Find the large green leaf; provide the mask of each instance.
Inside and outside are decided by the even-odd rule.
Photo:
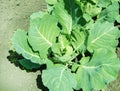
[[[45,61],[40,59],[40,55],[39,57],[38,53],[33,52],[29,45],[27,41],[27,35],[26,31],[21,30],[17,30],[14,35],[12,40],[13,42],[13,47],[14,47],[16,52],[20,54],[22,54],[23,57],[32,61],[32,62],[41,64],[45,63]]]
[[[120,0],[111,0],[111,2],[114,2],[119,1],[120,3]]]
[[[104,21],[108,21],[113,23],[117,18],[118,16],[119,18],[119,6],[118,2],[114,2],[114,3],[105,9],[100,13],[99,18],[102,18],[103,23]],[[107,1],[108,0],[106,0],[106,1]]]
[[[98,6],[103,7],[107,7],[110,3],[111,5],[111,0],[98,0]]]
[[[30,16],[30,20],[32,20],[31,23],[33,22],[33,19],[35,21],[36,20],[40,21],[38,20],[40,19],[46,14],[48,13],[40,11],[35,13],[34,13]]]
[[[58,21],[57,21],[55,17],[50,15],[44,15],[42,19],[38,21],[40,22],[36,24],[36,23],[31,25],[30,28],[29,32],[28,33],[28,40],[30,43],[30,44],[35,51],[39,51],[40,55],[42,58],[46,58],[47,54],[48,54],[48,50],[53,44],[54,43],[56,42],[56,38],[59,34],[59,28],[57,26]]]
[[[59,23],[62,25],[62,32],[66,34],[71,34],[72,28],[72,18],[64,8],[63,4],[61,3],[57,3],[55,6],[55,10],[53,11],[54,15],[58,18]]]
[[[33,63],[29,60],[25,59],[21,59],[20,61],[19,59],[19,62],[24,68],[29,70],[36,69],[40,68],[40,65],[39,64]]]
[[[98,1],[97,5],[98,3],[98,6],[103,7],[107,7],[111,4],[115,2],[118,2],[120,0],[96,0]]]
[[[75,88],[79,89],[82,88],[83,90],[84,91],[93,91],[93,89],[97,89],[99,90],[105,87],[105,85],[106,85],[110,82],[116,79],[120,66],[120,63],[118,58],[117,57],[115,52],[104,49],[99,49],[95,51],[92,58],[88,60],[88,58],[84,58],[80,61],[81,63],[77,71],[76,76],[77,80],[78,84],[77,82],[77,87]]]
[[[30,28],[34,26],[39,26],[39,24],[40,20],[44,17],[43,16],[47,14],[47,12],[38,11],[40,12],[33,13],[30,17]]]
[[[117,40],[120,36],[120,31],[115,27],[114,26],[112,23],[106,22],[102,23],[98,22],[96,22],[93,27],[89,32],[88,41],[88,45],[87,43],[88,50],[92,52],[94,50],[100,48],[110,48],[108,49],[113,48],[114,48],[115,51],[115,47],[116,48],[118,44],[118,40]]]
[[[43,84],[49,88],[49,91],[73,91],[73,87],[74,89],[76,85],[76,81],[74,75],[69,71],[71,70],[69,70],[65,67],[57,66],[55,67],[54,67],[50,69],[45,70],[42,72],[42,76]]]

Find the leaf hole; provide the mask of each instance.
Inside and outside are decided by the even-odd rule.
[[[105,10],[106,8],[103,7],[101,11]]]
[[[97,20],[97,16],[92,17],[93,20],[96,21]]]
[[[82,54],[77,55],[72,61],[73,62],[74,62],[78,64],[80,64],[80,61],[82,57]]]
[[[86,57],[90,56],[91,58],[92,54],[87,50],[86,49],[85,56]]]
[[[81,89],[79,90],[73,90],[76,91],[84,91]]]
[[[49,48],[48,51],[49,55],[48,53],[48,58],[50,58],[50,59],[54,57],[54,54],[51,48]]]
[[[60,42],[59,41],[59,37],[56,37],[56,43]]]
[[[78,61],[80,61],[82,57],[82,54],[80,54],[76,57]],[[79,64],[79,63],[78,62],[78,64]]]
[[[63,29],[62,25],[58,22],[57,26],[60,28],[61,31]]]
[[[120,29],[120,23],[118,21],[117,23],[117,19],[116,21],[115,19],[114,26],[118,27],[119,31]]]

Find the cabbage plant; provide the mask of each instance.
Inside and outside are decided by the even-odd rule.
[[[28,31],[18,29],[14,34],[13,39],[12,37],[13,50],[22,55],[25,58],[19,61],[22,65],[29,69],[37,68],[43,65],[46,65],[46,69],[43,70],[41,75],[43,84],[51,91],[71,91],[83,89],[81,90],[86,91],[92,91],[95,89],[100,90],[104,88],[107,84],[116,79],[118,72],[120,68],[120,62],[116,54],[116,48],[118,44],[118,39],[120,36],[120,32],[118,28],[115,24],[115,22],[120,23],[119,6],[119,0],[46,0],[47,5],[47,9],[45,11],[41,11],[34,13],[30,16],[30,26]]]

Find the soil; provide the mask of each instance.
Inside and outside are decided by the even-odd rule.
[[[15,66],[15,65],[10,63],[7,58],[8,55],[9,57],[9,52],[11,45],[11,38],[13,35],[14,31],[15,31],[18,29],[22,29],[27,30],[29,26],[29,16],[34,12],[36,12],[40,10],[44,10],[44,4],[45,6],[44,0],[0,0],[0,91],[46,91],[41,86],[41,82],[39,85],[40,80],[38,77],[40,78],[40,71],[34,72],[26,72],[25,70],[21,70],[20,68]],[[116,81],[114,81],[110,83],[107,88],[102,91],[120,91],[120,73]],[[118,55],[120,58],[120,50],[118,47]]]
[[[18,29],[23,29],[27,30],[29,26],[29,17],[33,12],[37,12],[37,11],[41,10],[44,5],[44,0],[0,0],[0,91],[41,91],[36,84],[37,84],[37,77],[40,73],[39,71],[35,72],[29,72],[29,73],[24,70],[22,70],[18,67],[17,67],[13,64],[12,64],[8,61],[7,57],[9,54],[9,52],[11,44],[11,37],[13,36],[13,32],[17,30]]]

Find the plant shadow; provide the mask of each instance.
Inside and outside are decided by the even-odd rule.
[[[37,84],[37,87],[40,89],[42,89],[42,91],[49,91],[47,87],[44,86],[42,80],[41,75],[38,75],[36,80]]]
[[[21,70],[25,70],[27,72],[35,72],[41,69],[39,68],[41,67],[34,69],[27,69],[20,64],[18,60],[24,59],[24,57],[16,52],[12,50],[9,50],[9,56],[7,56],[8,61],[11,61],[9,62],[15,65],[15,66],[20,68]]]
[[[40,68],[29,70],[31,69],[26,69],[20,64],[18,60],[23,59],[23,56],[18,54],[18,53],[12,50],[9,50],[9,55],[7,57],[8,61],[13,64],[17,67],[18,67],[22,70],[25,70],[27,72],[34,72],[38,71],[42,72],[43,69],[46,69],[46,65],[44,65],[40,66]],[[38,75],[36,79],[36,84],[39,90],[40,89],[43,91],[50,91],[47,89],[48,88],[43,85],[41,75]]]
[[[23,70],[22,64],[21,66],[20,63],[17,61],[23,58],[22,55],[17,54],[15,51],[11,50],[9,50],[9,55],[7,57],[8,61],[13,64],[17,67],[18,67]]]

